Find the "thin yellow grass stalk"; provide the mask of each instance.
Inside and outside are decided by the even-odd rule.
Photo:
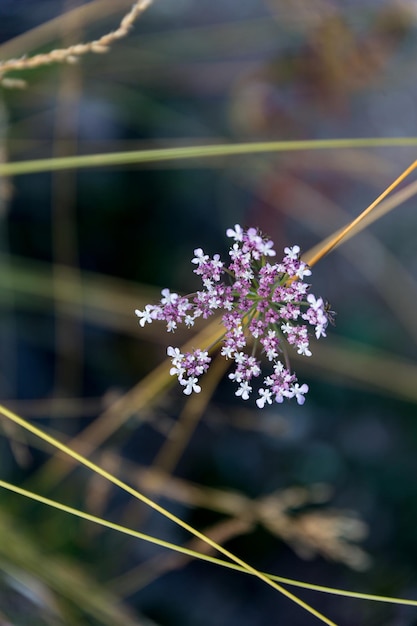
[[[318,250],[314,253],[308,252],[303,255],[303,259],[308,265],[313,266],[327,254],[348,237],[351,232],[360,225],[362,221],[369,217],[373,210],[411,173],[417,168],[417,159],[390,185],[357,217],[344,228],[319,246]]]
[[[248,574],[255,575],[235,562],[231,563],[210,555],[154,537],[115,523],[61,503],[24,489],[0,479],[0,487],[53,508],[101,526],[173,551],[184,555],[224,567],[228,569]],[[265,577],[280,583],[296,587],[329,594],[371,601],[408,606],[417,606],[417,600],[376,595],[313,584],[268,573],[262,572]]]
[[[164,508],[111,474],[74,451],[62,443],[31,424],[5,407],[0,404],[0,413],[8,419],[38,437],[77,462],[91,470],[159,513],[221,553],[232,561],[282,594],[329,626],[337,626],[335,623],[270,578],[235,555],[225,548],[191,526]]]

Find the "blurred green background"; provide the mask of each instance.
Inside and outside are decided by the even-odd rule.
[[[308,150],[70,170],[0,178],[1,392],[3,404],[68,444],[88,440],[87,456],[212,536],[259,569],[318,584],[417,599],[417,370],[416,366],[417,314],[416,203],[414,197],[322,260],[312,271],[313,292],[329,299],[338,321],[310,359],[292,361],[300,379],[311,387],[304,407],[289,403],[260,411],[234,397],[234,386],[220,374],[204,404],[188,403],[179,386],[148,393],[153,380],[146,378],[165,358],[167,344],[180,345],[191,338],[185,330],[168,337],[162,324],[139,328],[134,310],[157,300],[163,286],[187,294],[197,286],[190,262],[195,247],[227,255],[226,228],[237,223],[259,227],[275,241],[277,250],[297,243],[305,251],[357,215],[416,158],[412,147]],[[156,148],[241,142],[368,137],[412,137],[417,135],[417,20],[415,2],[336,0],[211,0],[155,0],[127,36],[105,54],[86,55],[75,65],[55,65],[9,75],[27,80],[26,89],[2,89],[0,102],[0,160],[15,161]],[[155,546],[106,530],[4,491],[0,492],[0,623],[17,625],[134,624],[169,626],[305,626],[315,619],[259,581],[203,563],[188,563]],[[85,470],[55,459],[50,448],[2,418],[1,478],[68,504],[175,543],[187,544],[186,533]],[[0,59],[30,55],[94,39],[116,28],[132,1],[1,1],[0,6]],[[417,610],[295,590],[297,594],[341,626],[416,626]]]

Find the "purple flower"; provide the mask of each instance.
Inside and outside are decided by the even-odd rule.
[[[234,240],[229,252],[230,264],[225,266],[217,253],[211,258],[200,247],[194,250],[194,273],[201,277],[202,289],[185,298],[164,288],[159,305],[146,305],[143,311],[135,310],[141,327],[156,320],[165,321],[168,332],[174,332],[181,322],[190,328],[198,317],[206,318],[221,310],[224,332],[217,342],[222,343],[221,355],[235,363],[235,368],[228,377],[239,386],[234,394],[247,401],[252,393],[253,380],[262,374],[258,353],[262,351],[269,362],[270,370],[259,387],[256,403],[259,408],[294,397],[299,405],[303,405],[308,388],[306,384],[299,384],[296,375],[289,370],[287,346],[291,346],[301,355],[311,357],[310,332],[313,331],[317,339],[325,336],[329,318],[323,299],[309,293],[310,285],[304,282],[304,278],[311,275],[311,270],[300,258],[300,246],[285,247],[284,257],[280,263],[271,263],[269,259],[276,255],[273,242],[265,237],[255,228],[243,229],[239,224],[226,230],[226,235]],[[186,395],[200,392],[199,379],[208,369],[211,359],[207,352],[199,349],[183,354],[171,345],[166,351],[172,362],[170,375],[176,375]]]

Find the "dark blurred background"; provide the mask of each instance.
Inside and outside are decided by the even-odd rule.
[[[416,307],[417,303],[416,204],[413,198],[321,261],[313,270],[313,291],[329,300],[338,320],[308,361],[292,361],[300,379],[311,387],[304,407],[291,403],[258,411],[253,403],[241,404],[225,374],[205,404],[189,404],[177,385],[146,395],[152,383],[147,377],[164,359],[167,344],[182,345],[190,333],[167,336],[163,326],[139,327],[133,310],[158,299],[163,286],[185,294],[197,288],[190,261],[195,247],[227,255],[226,228],[237,223],[259,227],[274,240],[278,251],[297,242],[305,251],[357,215],[415,159],[413,147],[311,150],[80,169],[17,176],[0,180],[1,392],[3,404],[70,445],[77,435],[89,440],[88,457],[132,484],[263,571],[318,584],[417,599],[417,428]],[[9,75],[26,80],[26,89],[2,89],[0,102],[0,160],[15,161],[156,148],[241,142],[368,137],[411,137],[417,135],[417,16],[415,2],[337,0],[211,0],[155,0],[126,38],[116,43],[108,54],[88,54],[76,64],[54,65]],[[181,560],[160,549],[1,491],[0,623],[26,626],[76,624],[157,624],[161,626],[305,626],[316,619],[259,581],[212,565]],[[51,459],[54,451],[2,419],[1,478],[118,523],[184,545],[190,540],[186,533],[88,472]],[[132,1],[1,1],[0,6],[0,59],[20,57],[95,39],[116,28]],[[417,609],[296,590],[297,594],[341,626],[416,626]]]

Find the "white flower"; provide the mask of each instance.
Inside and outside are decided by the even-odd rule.
[[[215,254],[212,259],[211,261],[212,267],[218,270],[223,268],[224,264],[223,263],[220,259],[220,255],[219,254]]]
[[[239,387],[235,394],[237,396],[241,396],[242,400],[247,400],[249,397],[250,392],[252,391],[252,387],[249,385],[248,381],[245,381],[241,382]]]
[[[243,235],[243,230],[240,225],[236,224],[234,228],[234,231],[232,228],[228,228],[226,232],[227,237],[229,237],[235,239],[235,241],[242,241]]]
[[[207,262],[209,258],[209,256],[204,254],[203,250],[200,248],[198,248],[194,250],[195,257],[193,258],[191,262],[198,265],[201,265]]]
[[[234,349],[230,346],[223,346],[221,351],[221,355],[224,356],[225,356],[226,359],[233,358],[235,352]]]
[[[307,299],[308,303],[309,303],[311,308],[312,308],[316,311],[323,310],[324,302],[323,304],[323,300],[320,296],[317,300],[316,297],[312,294],[308,294]]]
[[[185,387],[183,391],[184,394],[189,395],[194,391],[195,393],[199,393],[201,391],[201,387],[197,384],[198,380],[196,377],[190,377],[187,381],[187,379],[180,380],[180,383]]]
[[[296,276],[302,280],[304,277],[309,276],[311,275],[311,271],[306,264],[302,263],[301,263],[299,268],[296,272]]]
[[[153,319],[154,319],[152,315],[154,308],[153,306],[149,304],[145,306],[145,311],[135,310],[135,314],[140,318],[139,323],[141,327],[145,327],[144,326],[146,322],[151,323],[152,323]]]
[[[194,317],[190,315],[186,315],[184,319],[184,321],[185,325],[189,328],[193,326],[195,322],[194,321]]]
[[[266,351],[266,355],[269,361],[273,361],[278,355],[278,353],[275,348],[271,347]]]
[[[294,383],[296,384],[293,384],[290,391],[291,391],[291,396],[293,397],[295,396],[298,404],[300,405],[304,405],[305,399],[304,394],[306,394],[307,393],[309,388],[307,384],[304,384],[300,386],[298,383]]]
[[[325,323],[322,322],[316,325],[315,330],[315,334],[317,339],[319,339],[321,336],[326,337],[326,333],[325,330],[327,326],[327,319]]]
[[[298,257],[300,252],[300,248],[297,244],[292,247],[286,247],[285,246],[284,251],[288,258],[292,260],[296,260]]]
[[[183,363],[184,355],[181,353],[179,348],[174,348],[170,345],[167,349],[167,355],[171,357],[171,361],[173,366],[170,370],[170,375],[174,375],[178,376],[179,380],[181,380],[183,375],[186,371],[182,364]]]
[[[309,344],[308,340],[299,343],[297,353],[308,357],[312,355],[312,353],[309,348]]]
[[[229,379],[240,383],[242,380],[242,372],[236,371],[234,372],[233,372],[228,375]]]
[[[214,282],[212,279],[208,278],[204,278],[202,282],[203,282],[203,285],[208,292],[210,292],[212,291],[214,286]]]
[[[163,297],[161,300],[161,304],[165,305],[168,304],[175,303],[175,302],[179,297],[180,296],[176,293],[171,293],[169,289],[163,289],[161,292]]]
[[[245,256],[237,243],[235,243],[229,252],[229,256],[230,256],[232,260],[238,260],[245,257],[243,256]]]
[[[235,353],[235,358],[234,356],[235,362],[239,365],[240,365],[246,362],[247,358],[247,355],[243,352],[238,352],[240,353]]]
[[[177,376],[180,383],[181,381],[181,384],[183,380],[183,376],[186,371],[187,370],[179,365],[178,366],[170,368],[170,375],[173,376]]]
[[[284,367],[283,363],[281,361],[277,361],[274,365],[274,372],[277,376],[278,375],[283,373],[285,368]],[[269,379],[270,379],[270,377],[266,377]],[[268,384],[270,383],[265,383]]]
[[[265,256],[275,256],[276,254],[275,250],[271,247],[274,245],[272,241],[261,241],[259,245],[260,252]]]
[[[171,357],[172,357],[172,363],[175,365],[182,362],[184,355],[183,355],[178,347],[175,348],[171,346],[167,346],[167,355]]]
[[[208,305],[210,309],[216,309],[221,307],[222,306],[222,302],[221,298],[215,295],[211,297],[208,302]]]
[[[259,408],[263,408],[265,404],[265,403],[272,404],[272,394],[270,390],[264,390],[263,388],[259,389],[259,393],[260,397],[256,400],[256,403]]]

